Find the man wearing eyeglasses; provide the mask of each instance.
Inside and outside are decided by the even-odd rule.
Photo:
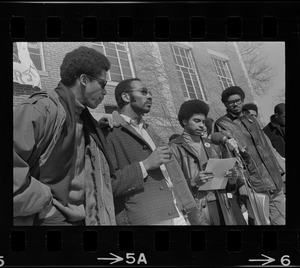
[[[244,91],[239,86],[231,86],[222,92],[221,100],[225,106],[227,113],[223,116],[216,120],[214,128],[216,132],[226,133],[233,137],[238,143],[243,151],[247,152],[248,159],[247,160],[247,168],[249,172],[249,180],[252,188],[258,193],[266,194],[270,199],[269,207],[270,219],[272,225],[285,225],[285,201],[283,191],[283,181],[281,176],[285,174],[284,173],[277,160],[277,153],[270,146],[270,144],[260,127],[255,117],[248,115],[243,115],[242,111],[245,95]]]
[[[142,81],[137,78],[121,81],[117,86],[115,90],[115,97],[121,113],[115,112],[112,114],[114,126],[107,135],[108,148],[116,173],[115,179],[112,180],[117,225],[186,225],[187,223],[182,211],[186,212],[191,224],[195,224],[193,220],[199,221],[196,217],[197,206],[193,197],[190,192],[180,167],[171,152],[169,148],[155,132],[153,128],[143,120],[143,115],[149,113],[152,106],[152,92],[143,86]]]
[[[91,48],[85,47],[79,47],[65,55],[60,70],[61,81],[54,90],[43,91],[32,95],[14,110],[14,225],[59,225],[64,226],[87,225],[116,225],[111,184],[112,165],[107,152],[105,138],[97,122],[91,115],[88,108],[94,109],[103,101],[105,94],[106,74],[110,67],[110,62],[103,54]]]

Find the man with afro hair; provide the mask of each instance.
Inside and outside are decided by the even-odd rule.
[[[95,109],[103,100],[106,93],[106,74],[110,67],[110,62],[103,54],[91,48],[82,46],[66,54],[62,62],[60,69],[61,80],[55,90],[42,91],[34,94],[14,109],[14,205],[14,225],[60,225],[64,226],[87,225],[116,225],[111,182],[111,177],[114,171],[106,147],[105,139],[97,122],[91,115],[88,108]]]
[[[182,169],[191,191],[198,206],[198,214],[200,225],[246,225],[245,220],[233,194],[237,188],[237,183],[241,182],[238,173],[233,169],[227,174],[228,180],[226,189],[205,191],[199,189],[199,185],[200,187],[215,176],[212,172],[204,171],[209,158],[220,158],[221,152],[218,146],[212,144],[210,139],[203,137],[204,132],[206,128],[205,124],[209,110],[209,106],[204,102],[197,99],[185,101],[181,106],[178,115],[178,120],[180,124],[184,129],[183,133],[177,138],[170,142],[170,146],[174,154]]]

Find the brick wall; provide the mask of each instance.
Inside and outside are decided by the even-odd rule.
[[[231,74],[235,85],[240,86],[245,92],[245,102],[253,102],[253,98],[240,62],[239,61],[238,56],[232,43],[226,42],[192,42],[193,47],[192,51],[197,68],[198,73],[207,98],[208,103],[210,106],[210,111],[209,116],[215,120],[221,116],[224,115],[226,110],[224,105],[221,101],[221,96],[223,89],[218,79],[217,74],[214,67],[212,58],[216,56],[209,53],[208,50],[213,51],[219,53],[228,57],[228,63]]]
[[[184,102],[184,98],[177,73],[169,42],[160,42],[156,43],[146,42],[130,42],[129,47],[133,65],[135,76],[140,78],[146,86],[153,91],[153,105],[150,113],[145,116],[145,119],[151,123],[160,135],[167,141],[169,136],[175,133],[181,133],[182,129],[177,120],[177,115],[180,105]],[[203,91],[210,108],[209,116],[215,120],[225,114],[225,108],[221,100],[222,87],[218,80],[216,72],[213,66],[212,59],[213,55],[209,53],[209,50],[226,56],[233,79],[235,84],[243,88],[246,94],[246,98],[245,102],[253,102],[253,98],[240,62],[234,46],[229,42],[191,42],[192,52]],[[66,53],[82,45],[91,47],[93,43],[87,42],[43,42],[43,47],[46,70],[40,74],[42,87],[42,90],[54,89],[57,85],[60,79],[60,66]],[[105,114],[104,105],[116,105],[114,94],[114,90],[116,83],[109,82],[106,87],[107,94],[103,102],[96,109],[92,110],[93,114]],[[36,91],[30,86],[14,83],[14,90],[13,103],[14,107],[24,99]],[[183,43],[179,46],[185,46]]]
[[[36,88],[30,85],[24,85],[14,82],[13,85],[13,108],[15,107],[24,100],[28,98],[28,96],[36,92],[40,91],[40,89],[36,87]]]

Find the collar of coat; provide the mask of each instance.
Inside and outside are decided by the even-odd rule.
[[[130,124],[126,122],[122,116],[116,111],[115,110],[112,114],[114,128],[118,128],[121,127],[127,130],[128,132],[136,137],[142,141],[151,149],[151,147],[144,139],[134,128],[130,126]],[[157,135],[155,131],[150,125],[145,122],[144,121],[144,126],[143,126],[147,132],[154,143],[156,147],[164,145],[166,145],[166,143]]]
[[[184,140],[183,135],[181,135],[175,139],[170,142],[173,143],[180,145],[186,150],[193,156],[197,157],[192,149],[188,143]],[[208,158],[211,156],[212,145],[211,140],[210,140],[206,138],[201,138],[201,142]]]

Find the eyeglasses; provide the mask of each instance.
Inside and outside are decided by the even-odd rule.
[[[239,99],[233,100],[231,101],[227,101],[227,105],[232,106],[235,104],[238,105],[242,103],[242,99],[241,98]]]
[[[107,81],[99,78],[97,78],[93,76],[85,74],[87,76],[95,80],[97,80],[97,81],[102,88],[103,89],[104,89],[107,83]]]
[[[142,93],[142,95],[147,96],[149,94],[151,97],[152,95],[152,94],[151,90],[150,90],[146,88],[141,88],[143,89],[132,91],[126,91],[129,92],[137,92],[138,91]]]

